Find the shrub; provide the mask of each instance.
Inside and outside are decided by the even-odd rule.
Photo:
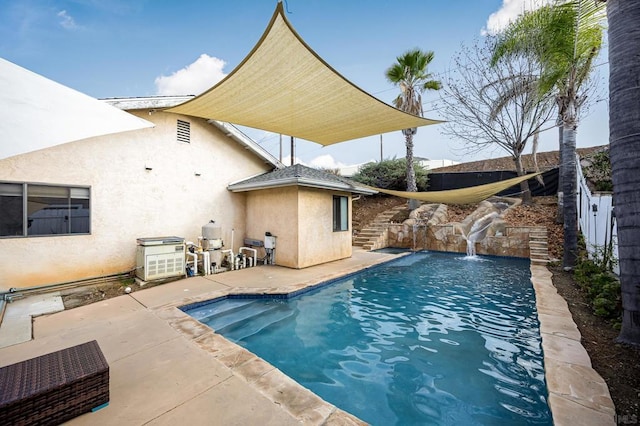
[[[361,168],[359,172],[352,177],[354,180],[373,187],[392,190],[405,191],[407,187],[406,174],[406,160],[404,159],[394,159],[377,162],[368,163]],[[427,170],[418,163],[414,161],[414,167],[418,191],[425,191],[428,183]]]
[[[593,261],[588,259],[582,259],[578,264],[574,270],[574,277],[587,296],[595,315],[609,319],[619,319],[622,313],[621,304],[621,289],[619,281],[616,276]]]

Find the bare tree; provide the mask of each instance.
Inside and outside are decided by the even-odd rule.
[[[523,55],[499,61],[496,65],[491,66],[493,40],[487,37],[482,45],[478,40],[472,48],[463,46],[454,59],[455,73],[450,73],[445,82],[441,100],[443,107],[442,112],[448,122],[442,128],[442,133],[465,143],[464,152],[475,153],[486,149],[499,147],[507,152],[513,159],[518,176],[526,174],[522,163],[521,156],[530,140],[535,148],[538,133],[542,131],[553,115],[554,109],[554,96],[540,97],[538,88],[539,80],[539,71],[535,62]],[[525,180],[521,185],[523,202],[532,202],[528,184]]]

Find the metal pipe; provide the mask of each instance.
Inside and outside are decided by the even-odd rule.
[[[257,264],[257,250],[253,248],[247,247],[240,247],[239,251],[241,254],[243,250],[250,251],[248,252],[253,252],[253,256],[249,258],[250,262],[250,266],[256,266]]]
[[[63,282],[59,283],[36,286],[20,288],[11,288],[7,291],[0,291],[0,297],[5,300],[7,295],[17,295],[23,293],[31,293],[53,291],[64,289],[86,286],[92,284],[103,283],[107,281],[114,281],[129,278],[135,269],[129,270],[131,271],[109,275],[88,278],[80,280]]]
[[[1,325],[3,320],[6,309],[6,305],[7,303],[5,300],[1,299],[0,300],[0,325]]]

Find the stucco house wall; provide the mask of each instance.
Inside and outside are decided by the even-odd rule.
[[[0,289],[17,288],[71,281],[125,272],[135,268],[136,239],[140,237],[179,236],[195,242],[200,234],[202,226],[212,219],[222,228],[225,248],[230,248],[232,228],[238,235],[245,235],[245,196],[227,191],[226,186],[229,182],[271,170],[274,166],[246,149],[206,120],[146,109],[130,112],[154,123],[156,127],[77,141],[0,160],[0,181],[36,183],[90,187],[91,235],[73,235],[0,238]],[[177,119],[191,123],[190,143],[177,142]],[[233,250],[237,252],[242,243],[241,238],[235,238]]]
[[[299,261],[298,246],[298,189],[292,186],[247,192],[238,194],[246,197],[246,221],[247,237],[264,241],[265,231],[277,236],[276,244],[275,261],[277,265],[296,268]],[[258,254],[261,258],[265,253],[262,248]]]
[[[275,259],[277,265],[293,268],[304,268],[315,265],[349,257],[352,253],[351,210],[351,198],[349,193],[297,186],[286,186],[278,188],[265,189],[246,192],[247,222],[247,237],[264,240],[265,231],[277,236]],[[333,195],[347,196],[349,203],[349,229],[345,231],[333,232]]]
[[[351,193],[338,192],[302,187],[299,192],[299,216],[298,233],[300,241],[299,246],[299,262],[298,267],[302,268],[341,259],[350,257],[352,253],[352,227],[351,220],[352,216]],[[333,231],[333,195],[348,197],[348,229],[343,231]]]

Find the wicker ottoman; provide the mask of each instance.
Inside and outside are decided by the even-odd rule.
[[[0,368],[0,422],[4,425],[53,425],[58,424],[90,411],[94,411],[107,405],[109,400],[109,367],[96,340]]]

